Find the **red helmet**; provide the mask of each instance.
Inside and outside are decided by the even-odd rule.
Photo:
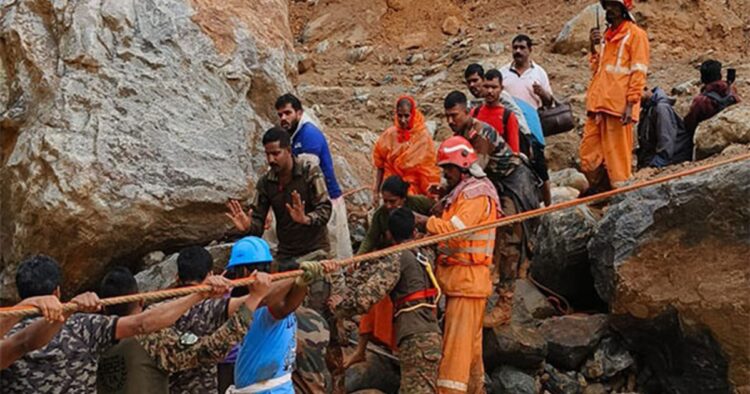
[[[444,141],[439,147],[437,155],[437,165],[441,166],[451,164],[464,169],[469,169],[470,166],[478,160],[478,157],[469,141],[460,136],[453,136]]]

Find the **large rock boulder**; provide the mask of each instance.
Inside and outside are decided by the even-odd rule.
[[[548,361],[557,367],[567,370],[576,370],[593,351],[603,337],[608,331],[608,315],[571,315],[547,319],[540,325],[540,331],[548,345]]]
[[[530,369],[538,368],[547,356],[547,343],[536,327],[526,327],[514,324],[508,324],[483,331],[483,359],[486,372],[491,372],[503,365],[511,365],[519,368]]]
[[[748,262],[750,251],[750,163],[740,162],[664,184],[629,193],[612,204],[599,224],[588,248],[597,291],[616,311],[644,319],[659,315],[668,307],[673,307],[685,318],[708,328],[729,357],[731,378],[738,387],[750,385],[750,337],[746,334],[750,323],[750,266]]]
[[[541,218],[530,271],[533,278],[544,286],[561,295],[576,307],[589,309],[597,305],[597,297],[594,287],[587,247],[600,215],[585,205],[546,215]]]
[[[0,67],[5,73],[0,90],[5,90],[0,107],[2,131],[2,234],[3,298],[7,301],[13,291],[12,278],[17,264],[25,255],[47,253],[63,263],[66,290],[73,291],[93,284],[112,261],[133,266],[138,256],[155,249],[163,250],[219,238],[228,227],[222,212],[227,198],[249,198],[249,185],[266,167],[259,145],[260,134],[274,119],[272,104],[276,96],[292,89],[286,71],[295,67],[286,0],[231,2],[210,0],[84,0],[64,2],[40,0],[4,2],[0,15]]]
[[[556,38],[553,44],[552,51],[556,53],[565,54],[572,54],[579,53],[581,50],[588,49],[590,45],[590,29],[597,26],[597,14],[599,17],[599,22],[602,32],[606,26],[605,13],[598,1],[597,2],[588,6],[571,20],[566,23],[561,31]]]
[[[732,144],[750,144],[750,106],[746,105],[736,105],[726,109],[712,118],[700,124],[696,131],[695,138],[696,158],[701,159],[719,153]]]

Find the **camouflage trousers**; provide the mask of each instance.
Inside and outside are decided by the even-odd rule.
[[[438,377],[438,372],[442,351],[441,335],[435,331],[431,333],[419,333],[411,335],[401,341],[398,348],[401,368],[400,393],[407,394],[437,393],[437,389],[436,385]]]
[[[292,376],[295,392],[308,394],[329,393],[332,382],[331,376],[326,364],[326,351],[329,346],[330,338],[330,333],[328,324],[324,318],[314,310],[302,306],[297,309],[296,314],[298,324],[297,335],[297,345],[296,368]]]

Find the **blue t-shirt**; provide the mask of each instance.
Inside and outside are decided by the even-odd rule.
[[[296,354],[296,341],[297,321],[294,312],[281,320],[276,320],[266,306],[255,310],[253,322],[242,342],[235,366],[235,386],[239,389],[244,388],[253,384],[284,376],[293,372]],[[292,380],[269,390],[263,391],[264,394],[294,394]]]
[[[529,104],[525,101],[514,96],[514,100],[521,110],[523,114],[531,132],[534,139],[543,146],[545,145],[545,141],[540,119],[537,110],[533,106]]]
[[[292,145],[292,152],[295,157],[301,154],[305,153],[314,155],[318,157],[320,162],[320,167],[324,175],[330,199],[336,199],[342,195],[341,190],[336,178],[334,169],[333,160],[325,137],[322,132],[311,122],[305,122],[293,136]]]

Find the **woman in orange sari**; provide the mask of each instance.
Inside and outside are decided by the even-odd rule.
[[[409,194],[429,195],[430,185],[440,183],[440,171],[436,164],[436,150],[431,136],[426,126],[424,116],[418,108],[414,99],[409,96],[402,96],[397,100],[394,121],[394,125],[385,130],[380,136],[374,147],[373,158],[377,173],[373,191],[373,205],[377,206],[380,202],[380,190],[383,180],[393,175],[397,175],[410,184]]]

